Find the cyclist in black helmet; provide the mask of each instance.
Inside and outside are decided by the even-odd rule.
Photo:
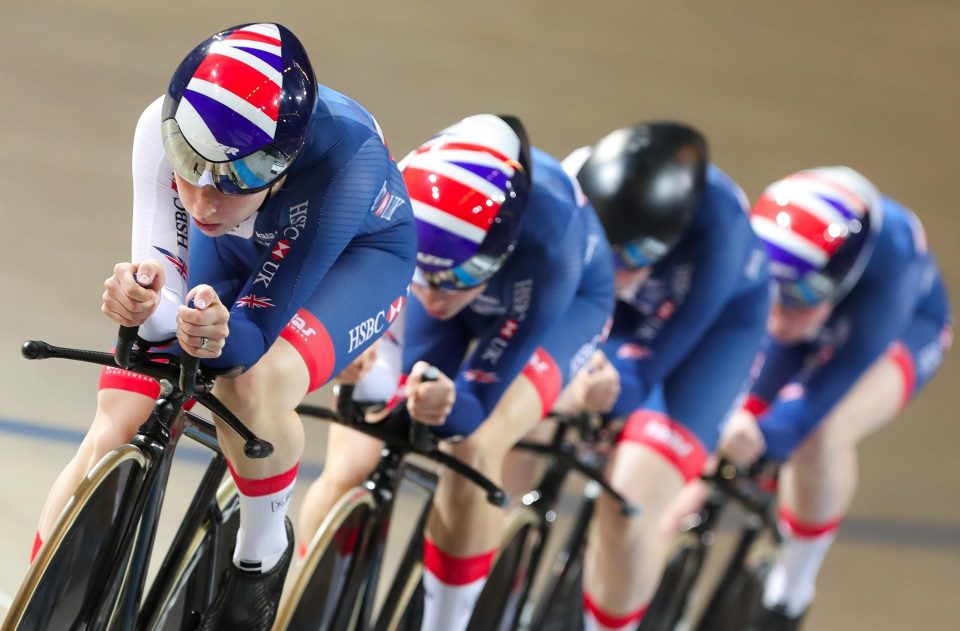
[[[594,371],[582,371],[569,390],[581,406],[585,401],[625,423],[607,472],[614,487],[644,509],[638,517],[621,516],[617,504],[604,495],[598,499],[595,529],[588,546],[584,582],[585,625],[587,629],[634,629],[643,617],[657,587],[670,540],[660,527],[662,515],[686,483],[697,477],[718,440],[720,423],[745,389],[749,372],[762,343],[768,306],[767,258],[749,223],[745,195],[731,179],[709,162],[707,144],[700,132],[678,122],[657,122],[614,130],[591,147],[578,150],[565,160],[565,167],[576,176],[604,226],[615,255],[617,300],[611,336],[593,362]]]

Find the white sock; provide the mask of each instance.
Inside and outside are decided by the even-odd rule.
[[[288,544],[285,520],[296,478],[297,469],[297,464],[288,472],[264,479],[252,479],[240,477],[231,465],[230,470],[239,490],[240,512],[240,524],[233,559],[234,564],[239,568],[252,573],[267,572],[275,567],[285,552]]]
[[[771,609],[779,605],[785,608],[787,615],[794,617],[801,615],[814,600],[816,577],[827,553],[836,536],[839,520],[820,525],[811,525],[799,523],[786,509],[781,509],[780,529],[783,539],[776,562],[766,580],[763,598],[764,607]]]
[[[438,549],[431,541],[427,540],[425,544],[423,584],[425,595],[424,609],[421,631],[465,631],[477,600],[487,580],[494,552],[464,558],[452,556]]]

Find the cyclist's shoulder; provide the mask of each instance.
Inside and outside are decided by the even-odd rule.
[[[303,151],[294,166],[298,170],[318,168],[323,164],[343,165],[360,151],[379,156],[383,164],[392,163],[379,126],[371,113],[355,100],[326,86],[318,85],[318,98],[312,114]]]
[[[164,101],[164,96],[160,95],[148,104],[141,113],[138,119],[137,126],[156,125],[158,134],[160,130],[162,106]]]
[[[889,282],[891,278],[909,272],[912,266],[931,260],[925,229],[919,218],[907,207],[889,196],[881,195],[880,204],[880,224],[874,248],[867,262],[864,276],[867,281],[874,279],[884,282]]]
[[[581,230],[572,229],[582,222],[583,206],[587,203],[585,198],[578,198],[577,189],[572,179],[563,169],[559,161],[548,153],[533,146],[531,153],[532,184],[528,205],[524,212],[520,238],[520,244],[528,248],[551,250],[577,237]]]
[[[743,189],[724,171],[714,164],[709,164],[707,171],[706,186],[701,204],[694,221],[696,224],[713,226],[712,232],[725,231],[735,231],[739,234],[748,235],[753,235],[748,216],[749,210],[749,201]]]

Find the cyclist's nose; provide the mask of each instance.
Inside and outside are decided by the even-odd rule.
[[[211,184],[198,189],[196,197],[196,202],[194,206],[194,217],[201,221],[212,218],[217,214],[219,203],[219,193]]]

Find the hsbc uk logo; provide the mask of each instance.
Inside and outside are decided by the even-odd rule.
[[[405,296],[398,296],[387,309],[378,311],[376,315],[367,318],[349,330],[349,343],[348,354],[352,352],[380,333],[398,317],[405,305]]]
[[[271,256],[274,261],[278,261],[284,259],[287,253],[290,249],[290,245],[288,239],[283,239],[278,241],[271,252]]]
[[[283,228],[279,235],[281,238],[271,247],[271,258],[263,263],[254,280],[254,285],[262,285],[265,289],[269,287],[277,272],[282,261],[287,255],[292,247],[292,242],[296,241],[307,225],[308,200],[304,202],[290,207],[289,212],[290,225]]]

